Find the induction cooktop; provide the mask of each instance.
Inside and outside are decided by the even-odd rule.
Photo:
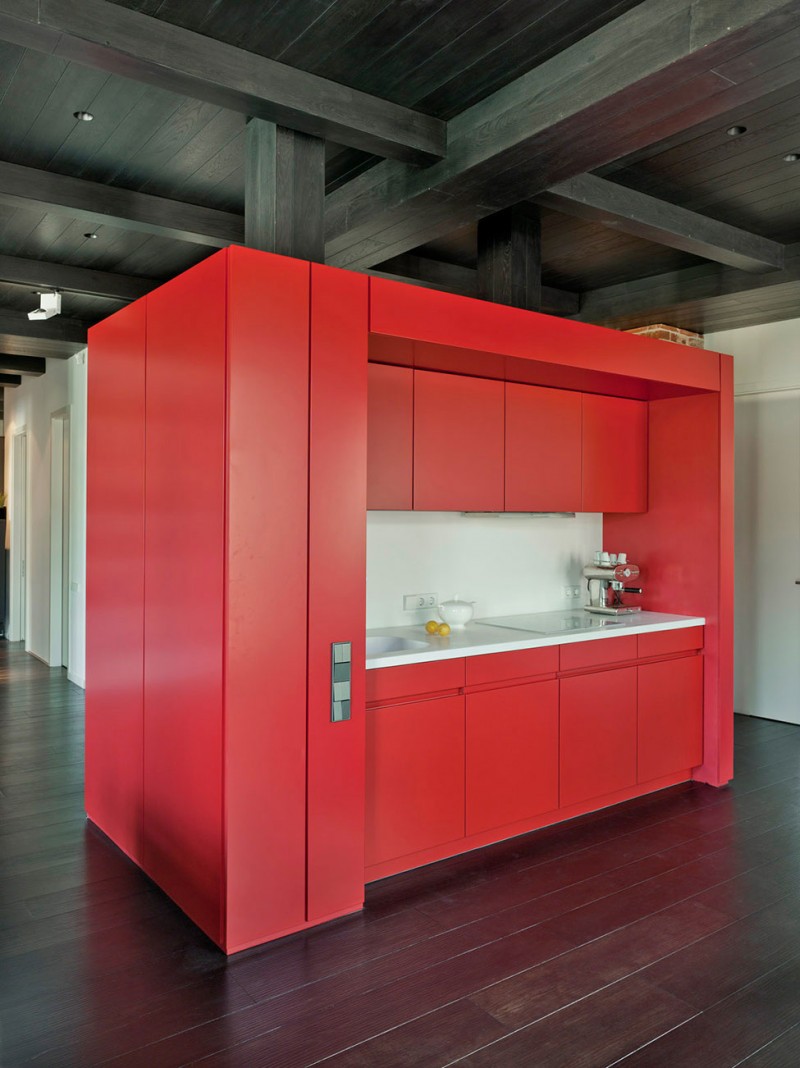
[[[561,634],[577,632],[590,632],[611,627],[623,627],[626,621],[612,617],[594,616],[582,611],[566,611],[564,612],[534,613],[484,619],[475,621],[485,625],[546,635]]]

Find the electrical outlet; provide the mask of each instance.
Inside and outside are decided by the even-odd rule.
[[[581,589],[580,585],[576,585],[572,587],[572,594],[574,598],[578,599],[581,595]]]
[[[405,595],[403,599],[403,605],[404,611],[415,611],[435,608],[438,604],[438,594],[434,593],[425,593],[423,594],[413,594]]]
[[[562,587],[562,594],[565,599],[578,599],[581,595],[581,589],[579,585],[566,585]]]

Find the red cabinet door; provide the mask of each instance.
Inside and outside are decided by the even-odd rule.
[[[467,376],[414,371],[414,510],[502,511],[504,507],[504,383]]]
[[[558,682],[551,680],[468,695],[466,706],[466,832],[468,836],[558,808]]]
[[[564,807],[634,785],[637,780],[637,691],[636,666],[562,679],[560,685],[560,806]]]
[[[647,404],[642,401],[588,394],[583,395],[583,422],[582,445],[583,458],[582,491],[582,510],[588,512],[643,512],[647,510]]]
[[[465,710],[464,697],[454,696],[415,703],[375,709],[367,713],[366,748],[366,862],[368,866],[464,837],[464,788]]]
[[[370,363],[368,369],[367,505],[368,509],[411,510],[413,489],[413,371],[409,368]]]
[[[581,511],[582,431],[582,395],[575,392],[506,383],[506,400],[505,511]]]
[[[703,656],[690,656],[684,658],[645,665],[638,667],[638,782],[646,782],[665,775],[699,766],[703,758]]]

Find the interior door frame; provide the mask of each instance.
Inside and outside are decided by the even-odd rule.
[[[12,440],[11,489],[9,497],[11,527],[10,532],[10,585],[8,637],[10,641],[23,641],[27,651],[27,593],[28,585],[27,562],[27,517],[29,500],[27,443],[27,426],[23,425],[14,432]]]
[[[50,422],[50,602],[49,653],[48,662],[51,667],[68,667],[68,630],[70,574],[69,569],[69,506],[70,500],[69,457],[70,414],[69,405],[51,413]]]

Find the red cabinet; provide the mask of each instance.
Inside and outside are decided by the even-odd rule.
[[[693,768],[703,763],[703,658],[699,656],[688,656],[683,658],[643,665],[638,668],[638,781],[643,783],[676,772]]]
[[[464,837],[464,781],[465,725],[464,696],[453,696],[414,703],[373,709],[367,713],[366,836],[365,859],[368,866]]]
[[[369,509],[412,510],[413,501],[413,371],[409,368],[370,363],[368,369],[367,503]]]
[[[582,443],[583,463],[582,486],[582,512],[643,512],[647,510],[647,403],[639,401],[584,393]]]
[[[414,510],[502,511],[504,507],[504,383],[467,376],[442,374],[437,372],[416,371],[414,383]]]
[[[564,807],[635,785],[637,777],[637,667],[628,667],[562,679],[560,683],[560,806]]]
[[[552,680],[469,694],[466,706],[466,834],[471,835],[558,808],[558,682]]]
[[[582,398],[580,393],[517,384],[506,383],[505,454],[505,511],[581,511],[582,431]]]

